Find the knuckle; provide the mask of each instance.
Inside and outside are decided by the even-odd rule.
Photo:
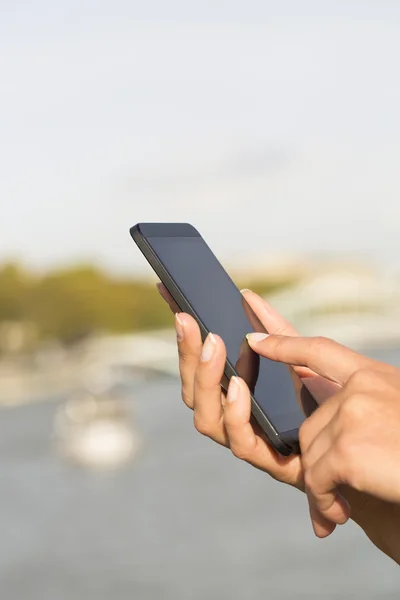
[[[347,388],[359,391],[369,390],[377,378],[376,373],[370,369],[362,368],[364,369],[359,369],[352,374],[348,381]]]
[[[244,446],[236,444],[231,444],[230,448],[232,453],[237,459],[245,461],[248,459],[249,454],[247,450]]]
[[[309,471],[311,466],[311,461],[309,453],[308,454],[307,452],[303,454],[301,458],[302,466],[305,473]]]
[[[209,424],[204,421],[204,420],[199,418],[198,414],[195,411],[194,415],[194,419],[193,420],[195,429],[201,434],[205,436],[210,436],[211,432]]]
[[[283,336],[277,333],[276,333],[274,337],[269,342],[269,354],[270,356],[275,358],[276,359],[284,352],[286,341],[286,337]]]
[[[286,342],[286,337],[281,335],[276,335],[275,339],[274,337],[275,346],[275,350],[279,351],[279,350],[285,346]]]
[[[337,471],[340,479],[346,484],[357,489],[359,468],[357,467],[358,462],[358,450],[357,446],[354,442],[354,438],[349,435],[342,435],[337,438],[335,445],[335,463],[337,466]]]
[[[329,338],[322,336],[317,336],[312,339],[310,348],[313,353],[315,354],[319,354],[326,351],[327,347],[333,342]]]
[[[205,377],[201,376],[199,376],[198,371],[195,376],[194,382],[194,386],[197,391],[201,393],[202,392],[210,392],[210,391],[213,387],[213,386]]]
[[[189,394],[187,390],[183,387],[181,391],[181,396],[184,403],[187,407],[192,408],[193,406],[193,399],[191,394]]]
[[[346,463],[350,453],[351,444],[350,446],[347,436],[342,433],[341,435],[337,436],[335,443],[335,456],[337,461],[341,464],[342,462]]]
[[[340,422],[341,428],[344,429],[348,426],[358,422],[362,419],[366,411],[367,397],[360,393],[355,393],[346,398],[343,402],[338,411]]]
[[[182,365],[185,365],[189,360],[190,356],[179,344],[178,349],[178,354],[179,360]]]
[[[226,406],[226,398],[225,400],[225,409],[223,415],[223,421],[225,428],[230,429],[237,427],[238,423],[237,414],[236,416],[235,411],[228,410]]]
[[[315,480],[312,471],[312,469],[306,469],[304,473],[304,480],[305,488],[313,494],[313,493],[315,489]]]

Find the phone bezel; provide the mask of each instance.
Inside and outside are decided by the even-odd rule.
[[[209,333],[208,328],[182,293],[172,277],[156,254],[147,238],[158,237],[202,237],[199,232],[190,224],[182,223],[138,223],[130,229],[131,236],[155,272],[167,289],[181,310],[193,316],[199,325],[203,341]],[[273,447],[281,454],[285,456],[299,453],[298,429],[282,432],[277,431],[257,402],[255,398],[251,393],[252,414],[268,438]],[[229,382],[230,378],[237,374],[232,364],[227,359],[224,371],[225,376]],[[222,387],[226,390],[226,386],[221,383]]]

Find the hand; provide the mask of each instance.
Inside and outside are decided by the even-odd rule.
[[[194,410],[194,423],[198,430],[221,444],[231,448],[233,454],[266,472],[274,478],[304,491],[304,482],[301,462],[299,457],[293,456],[286,458],[279,455],[271,448],[260,430],[251,425],[250,416],[251,412],[250,399],[245,383],[238,379],[239,393],[234,402],[226,402],[225,393],[221,391],[220,384],[225,362],[225,349],[221,340],[214,335],[215,345],[211,360],[201,361],[202,344],[200,332],[196,322],[187,314],[179,314],[179,309],[162,284],[158,284],[158,290],[175,314],[178,337],[179,364],[182,382],[182,396],[185,404]],[[397,540],[397,507],[349,488],[343,491],[343,495],[350,504],[352,517],[363,529],[373,543],[389,555],[393,555],[392,548]],[[272,334],[296,337],[298,335],[294,328],[266,302],[250,291],[244,291],[244,296],[258,318],[259,323],[251,323],[256,331],[264,329]],[[317,402],[322,403],[341,389],[338,384],[318,375],[310,369],[303,366],[295,366],[296,373],[305,381]],[[324,537],[333,531],[336,526],[327,519],[320,518],[315,523],[315,510],[313,514],[315,533],[320,537]]]
[[[230,393],[227,400],[221,385],[226,357],[225,345],[218,336],[210,335],[203,347],[199,328],[194,318],[181,313],[163,285],[159,284],[157,289],[176,315],[176,324],[183,400],[188,407],[194,410],[194,424],[198,431],[230,449],[235,456],[266,472],[274,478],[304,491],[304,485],[301,462],[299,456],[282,457],[269,444],[264,434],[251,418],[251,404],[249,391],[244,381],[238,377],[231,380]],[[288,323],[271,307],[257,295],[245,290],[244,295],[255,315],[247,313],[255,329],[263,331],[267,330],[276,334],[297,335],[293,327]],[[297,374],[306,381],[308,388],[320,403],[337,391],[337,385],[302,367],[295,367]],[[324,531],[332,531],[336,526],[327,520]]]
[[[251,423],[251,409],[250,396],[245,382],[237,377],[231,383],[230,400],[237,385],[238,396],[235,402],[227,401],[225,392],[221,390],[221,386],[226,358],[226,351],[222,340],[216,335],[209,335],[203,347],[199,328],[195,320],[189,315],[181,313],[163,285],[159,284],[157,289],[175,314],[179,357],[179,365],[182,383],[182,397],[186,405],[194,411],[194,423],[197,430],[211,438],[218,443],[230,448],[234,455],[267,472],[274,478],[304,491],[301,462],[298,456],[283,457],[272,449],[262,431]],[[256,294],[246,290],[244,294],[260,323],[254,323],[258,330],[267,330],[288,335],[295,335],[294,329]],[[336,386],[311,373],[309,369],[299,368],[298,373],[301,377],[316,378],[314,393],[317,398],[324,399],[336,391]]]
[[[270,359],[286,363],[307,366],[315,372],[339,385],[341,389],[304,422],[300,430],[300,441],[305,485],[309,498],[314,522],[318,524],[319,514],[334,523],[343,523],[348,519],[339,495],[345,486],[376,500],[376,505],[386,508],[387,513],[396,515],[391,538],[396,537],[400,528],[400,414],[400,370],[358,354],[330,340],[319,338],[268,337],[263,341],[253,341],[250,335],[249,343],[256,352]],[[390,554],[395,557],[399,557],[400,543],[397,543]]]

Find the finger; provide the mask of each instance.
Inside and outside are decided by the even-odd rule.
[[[300,429],[302,460],[305,467],[310,467],[328,451],[334,439],[334,433],[332,427],[332,422],[337,412],[345,397],[345,392],[341,392],[331,398],[323,405],[316,410],[303,424]]]
[[[341,389],[340,385],[321,376],[316,374],[314,374],[309,377],[302,377],[302,380],[313,397],[318,403],[320,405],[324,404],[327,400],[337,393]],[[299,377],[298,368],[293,367],[294,370]]]
[[[334,417],[340,405],[345,398],[346,391],[340,391],[340,392],[331,397],[322,405],[309,417],[304,421],[300,428],[299,435],[303,463],[307,464],[309,450],[323,430],[327,427]]]
[[[276,310],[265,300],[250,290],[242,290],[242,294],[244,299],[243,306],[247,316],[255,331],[265,332],[269,334],[278,335],[285,335],[295,337],[299,336],[297,330]],[[303,367],[296,367],[295,370],[298,376],[304,378],[316,376],[311,370]]]
[[[339,475],[339,467],[338,462],[333,452],[329,450],[308,469],[304,472],[306,490],[310,497],[310,502],[314,504],[317,510],[327,519],[336,524],[343,524],[347,522],[351,515],[350,507],[347,501],[337,493],[337,488],[341,483]]]
[[[196,322],[190,315],[183,313],[175,314],[175,324],[177,335],[177,339],[179,359],[179,368],[182,386],[182,399],[189,408],[193,408],[194,396],[194,387],[195,375],[202,348],[202,341],[199,327]]]
[[[310,516],[314,532],[317,537],[323,538],[330,536],[336,528],[336,524],[331,522],[326,518],[318,511],[312,498],[310,494],[306,491],[308,500]]]
[[[224,412],[223,420],[229,440],[229,446],[235,456],[270,474],[273,478],[303,489],[303,481],[300,460],[299,456],[284,457],[277,454],[262,435],[258,435],[251,424],[251,402],[249,390],[245,382],[240,377],[232,377],[229,386]]]
[[[171,295],[163,284],[159,282],[155,285],[159,293],[164,300],[168,305],[173,313],[175,314],[181,312],[181,310]]]
[[[244,304],[245,311],[255,331],[265,331],[270,334],[275,335],[282,335],[295,337],[299,337],[297,330],[275,309],[265,300],[250,290],[242,290],[242,294],[246,302]],[[301,379],[307,379],[306,384],[308,389],[316,400],[321,403],[338,391],[338,387],[335,383],[328,381],[314,373],[311,369],[301,367],[294,367],[294,370]],[[246,303],[249,308],[246,310]],[[259,323],[259,328],[256,327]]]
[[[298,334],[295,328],[275,309],[265,300],[250,290],[245,289],[242,290],[242,294],[252,311],[245,312],[249,319],[255,330],[257,330],[256,326],[260,324],[268,334],[280,335],[297,336]]]
[[[195,375],[194,388],[194,423],[197,430],[204,435],[206,435],[222,445],[228,446],[228,439],[223,422],[223,408],[221,402],[221,380],[223,376],[226,357],[226,352],[225,347],[221,339],[217,336],[210,333],[207,337],[205,341]]]
[[[265,332],[269,334],[280,335],[299,336],[294,327],[279,314],[273,307],[257,294],[249,290],[245,289],[241,291],[243,298],[243,308],[255,332]],[[295,370],[300,377],[310,377],[314,374],[308,369],[300,367]]]
[[[370,367],[373,361],[329,339],[323,338],[308,338],[280,336],[269,336],[263,339],[261,334],[248,334],[249,344],[255,351],[269,359],[288,364],[308,367],[319,375],[337,383],[343,385],[356,370]]]
[[[308,483],[308,474],[314,465],[323,456],[330,450],[333,441],[331,425],[332,419],[336,413],[341,402],[340,397],[344,394],[338,394],[330,399],[313,414],[303,425],[300,431],[300,435],[302,455],[301,459],[304,472]],[[311,519],[316,537],[323,538],[329,536],[334,530],[337,522],[346,521],[349,515],[348,510],[348,505],[336,494],[334,502],[338,504],[337,509],[340,519],[334,522],[328,519],[326,514],[321,513],[315,500],[309,489],[306,486],[306,491],[309,502]]]

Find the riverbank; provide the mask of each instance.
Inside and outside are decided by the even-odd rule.
[[[175,377],[179,376],[175,332],[170,329],[139,334],[116,336],[99,336],[88,340],[68,350],[56,349],[45,349],[27,357],[11,358],[0,360],[0,405],[13,406],[68,396],[79,390],[86,389],[95,394],[121,383],[127,385],[139,374],[152,377],[165,375]],[[398,322],[391,322],[385,317],[386,330],[383,326],[383,321],[365,315],[357,319],[340,316],[313,318],[310,323],[299,321],[296,327],[305,335],[318,335],[322,332],[351,347],[362,352],[373,355],[384,354],[396,356],[400,343],[400,317]]]

